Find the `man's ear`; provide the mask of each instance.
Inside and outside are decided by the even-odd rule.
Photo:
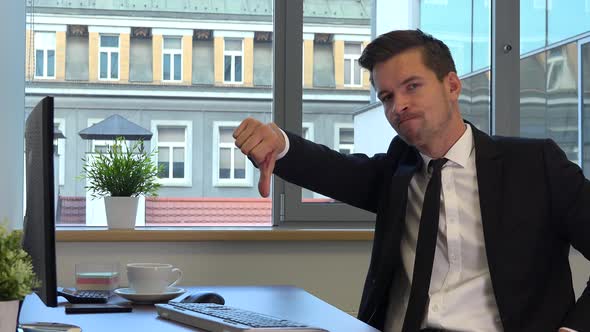
[[[462,85],[461,81],[458,76],[455,72],[449,72],[446,77],[447,85],[447,92],[457,100],[458,100],[462,90]]]

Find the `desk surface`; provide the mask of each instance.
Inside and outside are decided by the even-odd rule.
[[[299,288],[291,286],[200,286],[198,287],[186,287],[187,293],[205,291],[213,291],[222,295],[225,299],[227,305],[241,308],[288,319],[324,328],[332,332],[379,332],[353,317]],[[197,331],[197,329],[178,323],[159,318],[153,305],[133,305],[133,313],[83,314],[65,315],[64,308],[66,301],[60,297],[57,308],[47,308],[36,295],[30,295],[25,299],[20,316],[20,323],[39,322],[55,322],[75,324],[81,327],[83,332],[106,331],[112,332],[121,331]]]

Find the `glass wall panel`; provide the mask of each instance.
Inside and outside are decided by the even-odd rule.
[[[548,15],[548,43],[551,44],[590,31],[590,1],[586,0],[569,0],[567,1],[549,0]]]
[[[536,49],[543,48],[546,44],[546,4],[545,0],[541,1],[535,0],[520,0],[520,53],[523,54],[527,53]]]
[[[472,71],[476,71],[490,66],[491,62],[491,48],[490,44],[491,28],[491,1],[482,1],[478,0],[473,2],[473,66]]]
[[[420,7],[420,27],[423,31],[431,34],[446,43],[450,49],[456,65],[459,76],[472,72],[472,65],[472,25],[473,21],[472,8],[472,0],[457,0],[455,1],[422,1]],[[478,22],[478,33],[482,33],[482,37],[485,30],[485,9],[479,9],[477,15],[478,19],[481,18],[481,22]],[[478,55],[487,46],[482,39],[478,46]]]

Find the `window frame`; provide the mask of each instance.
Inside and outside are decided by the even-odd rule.
[[[226,84],[244,84],[244,38],[232,37],[223,37],[223,82]],[[235,41],[240,41],[241,45],[241,51],[230,51],[226,50],[226,41],[230,40]],[[240,64],[241,62],[241,76],[239,81],[235,79],[236,63],[236,59],[237,55],[241,57]],[[231,56],[230,65],[230,81],[225,80],[226,56]]]
[[[173,35],[167,35],[162,37],[162,67],[161,72],[162,82],[174,83],[183,82],[183,47],[184,45],[183,36]],[[165,39],[167,38],[180,39],[180,49],[165,48]],[[170,55],[170,79],[164,79],[164,59],[165,55]],[[174,62],[174,55],[180,55],[180,79],[174,79],[174,71],[175,67]]]
[[[352,54],[344,52],[343,64],[344,68],[343,75],[344,78],[344,74],[346,67],[346,60],[350,60],[350,81],[348,82],[344,81],[344,87],[363,87],[363,70],[359,63],[358,68],[358,72],[355,72],[354,67],[355,62],[358,63],[363,50],[363,43],[355,41],[344,41],[344,50],[346,50],[346,45],[354,44],[355,46],[359,46],[360,50],[360,54]],[[359,78],[359,84],[354,83],[357,74]]]
[[[56,31],[47,31],[41,30],[39,31],[34,31],[34,52],[33,56],[34,60],[34,69],[33,74],[35,79],[56,79],[56,71],[57,67],[56,63],[57,33]],[[42,49],[43,53],[43,75],[41,76],[37,75],[37,51]],[[48,70],[48,51],[54,51],[53,72],[53,76],[50,76],[47,74]],[[53,35],[53,41],[52,45],[48,45],[52,42],[47,41],[47,37],[43,38],[38,42],[37,37],[38,35],[41,36]],[[38,44],[42,44],[39,48]],[[53,46],[53,48],[49,47],[48,46]]]
[[[246,157],[245,164],[245,179],[237,179],[233,178],[235,168],[234,166],[234,162],[236,154],[241,154],[241,151],[237,148],[233,142],[226,142],[224,143],[220,142],[220,128],[229,128],[234,129],[238,127],[241,121],[213,121],[212,150],[212,178],[214,187],[253,187],[253,167],[251,162]],[[220,155],[220,151],[222,148],[227,149],[231,149],[230,160],[230,179],[223,179],[219,177]]]
[[[151,149],[158,149],[160,145],[158,139],[158,127],[185,127],[185,156],[184,154],[185,161],[184,178],[158,178],[158,183],[165,187],[192,187],[192,166],[193,168],[192,151],[193,146],[192,137],[192,121],[188,120],[151,120],[150,127],[151,125],[152,137],[150,143]],[[158,165],[158,155],[156,152],[155,157],[155,161]]]
[[[108,33],[99,33],[98,57],[97,61],[98,67],[98,71],[97,76],[99,81],[119,81],[121,76],[121,68],[120,64],[121,60],[121,41],[120,34]],[[103,52],[107,53],[107,78],[101,78],[101,73],[100,69],[102,64],[101,55]],[[117,47],[102,46],[102,36],[109,37],[117,37]],[[112,78],[112,54],[117,52],[117,78]]]

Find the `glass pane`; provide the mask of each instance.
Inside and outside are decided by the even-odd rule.
[[[230,39],[225,39],[225,50],[228,51],[242,51],[242,40]]]
[[[345,43],[345,46],[344,53],[348,55],[356,55],[360,56],[361,52],[361,44],[359,43]]]
[[[107,77],[108,79],[108,54],[105,52],[101,52],[100,55],[100,78],[106,79]]]
[[[229,179],[231,175],[231,149],[233,148],[220,148],[219,161],[219,178],[222,179]]]
[[[584,146],[583,155],[583,170],[587,178],[590,177],[590,43],[587,43],[581,46],[581,52],[582,64],[581,68],[582,72],[583,104],[582,112],[583,118],[583,148]]]
[[[35,71],[35,75],[40,77],[44,76],[44,51],[42,50],[36,50],[35,57],[35,65],[36,63]]]
[[[564,46],[554,48],[547,51],[547,137],[552,138],[566,153],[569,159],[578,163],[578,113],[577,90],[577,43],[572,43]]]
[[[174,80],[181,80],[181,68],[182,70],[181,55],[179,54],[175,54],[174,57]]]
[[[351,60],[349,59],[345,59],[344,62],[344,84],[351,84]]]
[[[457,1],[433,2],[421,2],[420,9],[420,22],[421,28],[424,32],[429,33],[446,43],[450,50],[456,65],[457,71],[460,76],[468,73],[472,71],[472,42],[471,30],[472,22],[472,0],[455,0]],[[452,20],[446,19],[453,16]]]
[[[56,104],[56,118],[68,119],[67,130],[75,136],[64,151],[67,167],[59,168],[65,171],[59,193],[62,197],[58,209],[70,225],[106,226],[106,217],[103,201],[91,199],[84,182],[76,179],[82,167],[82,158],[95,147],[75,134],[112,115],[118,115],[155,135],[153,140],[147,140],[145,146],[147,150],[157,149],[154,159],[162,169],[159,173],[161,186],[157,195],[141,201],[137,216],[138,225],[197,226],[231,226],[254,225],[269,226],[271,222],[271,200],[260,197],[257,186],[259,173],[239,151],[229,154],[234,146],[231,128],[223,138],[227,149],[222,153],[217,143],[219,123],[232,128],[250,115],[264,122],[272,122],[273,32],[273,1],[226,1],[109,0],[94,1],[26,0],[27,23],[27,36],[34,38],[23,42],[30,57],[28,74],[34,77],[44,77],[65,72],[66,85],[73,90],[92,88],[100,90],[100,94],[60,94],[64,86],[47,86],[47,94],[59,94],[61,102]],[[25,86],[25,116],[40,99],[33,83]],[[95,34],[88,18],[105,23],[112,32]],[[47,33],[33,29],[45,29],[58,21],[67,31]],[[214,213],[207,216],[197,213],[204,204]],[[244,34],[229,38],[226,49],[223,33]],[[226,76],[228,82],[235,81],[235,75],[244,86],[223,83]],[[106,146],[97,141],[97,150],[106,151]],[[70,108],[63,105],[86,105],[81,108]],[[165,214],[167,208],[181,213]],[[189,69],[185,67],[186,60],[193,60]],[[220,170],[219,153],[225,169]],[[185,37],[193,47],[185,47]],[[244,216],[247,211],[257,211],[252,215]],[[124,79],[123,85],[112,83]],[[214,216],[227,215],[222,220]],[[237,55],[239,64],[234,65]]]
[[[340,136],[340,144],[353,144],[354,142],[354,132],[352,128],[340,128],[339,132]]]
[[[235,149],[236,153],[235,154],[235,161],[234,178],[237,179],[245,179],[245,170],[247,159],[246,161],[246,156],[239,151],[239,150]]]
[[[527,53],[545,46],[546,36],[546,1],[530,0],[520,0],[520,40],[521,54]]]
[[[160,178],[168,178],[169,176],[170,158],[169,160],[170,151],[168,147],[159,147],[158,150],[158,166],[161,167],[159,175]]]
[[[548,44],[552,44],[574,36],[585,32],[590,31],[590,1],[586,0],[560,1],[554,0],[549,2],[550,4],[548,11]]]
[[[111,52],[111,78],[114,79],[118,79],[118,71],[119,67],[118,54],[117,52],[113,52],[112,54]]]
[[[158,141],[161,142],[180,142],[184,143],[185,139],[185,128],[179,127],[158,127]]]
[[[100,41],[100,46],[103,47],[118,47],[118,36],[101,36]]]
[[[236,56],[235,59],[235,81],[237,82],[241,82],[242,80],[242,57],[240,56]]]
[[[546,127],[546,106],[547,100],[545,83],[546,79],[546,52],[541,52],[534,55],[528,56],[520,61],[520,128],[521,136],[542,138],[547,136]]]
[[[50,77],[54,77],[55,75],[55,51],[53,50],[48,50],[47,53],[47,76]]]
[[[182,45],[182,43],[181,38],[171,37],[165,37],[163,43],[163,47],[166,49],[181,49]]]
[[[358,60],[354,60],[353,63],[354,80],[353,84],[358,85],[362,84],[361,83],[361,69]]]
[[[173,178],[184,178],[185,153],[185,149],[183,148],[175,148],[177,147],[173,148]]]
[[[170,71],[171,69],[170,54],[164,54],[163,72],[163,80],[170,80]]]
[[[491,48],[490,44],[491,36],[491,1],[474,1],[473,4],[474,8],[473,17],[473,67],[472,71],[476,71],[491,66]]]
[[[224,81],[231,81],[231,56],[225,56],[224,59]]]
[[[233,145],[234,139],[232,135],[233,135],[234,128],[220,128],[219,130],[220,138],[220,142],[223,143],[232,143]]]

